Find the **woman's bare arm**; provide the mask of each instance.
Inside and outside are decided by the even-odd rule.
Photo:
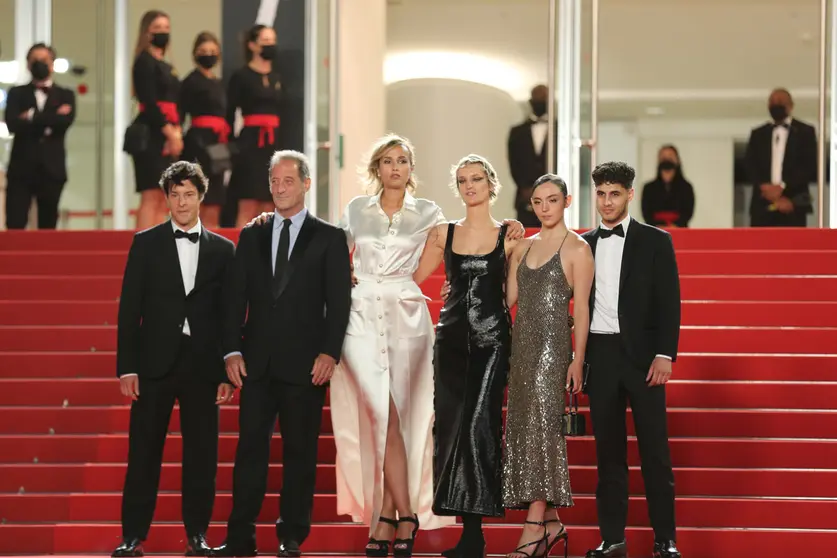
[[[444,253],[444,249],[447,237],[448,224],[440,224],[431,229],[429,233],[417,268],[413,275],[413,280],[419,285],[437,269],[441,263]]]

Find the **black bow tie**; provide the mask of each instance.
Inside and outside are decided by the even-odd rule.
[[[37,86],[36,89],[39,90],[48,95],[50,93],[51,87],[47,86]]]
[[[783,122],[781,123],[774,123],[773,125],[773,129],[779,128],[781,127],[782,128],[789,129],[789,125],[787,123]]]
[[[598,234],[599,238],[604,239],[608,238],[613,235],[619,236],[625,238],[625,233],[622,224],[612,229],[599,228]]]
[[[189,241],[193,243],[197,243],[199,239],[199,232],[187,233],[177,228],[174,233],[175,239],[185,238],[189,240]]]

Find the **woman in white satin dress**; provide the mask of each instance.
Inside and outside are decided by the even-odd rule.
[[[378,190],[374,195],[360,196],[350,201],[341,220],[353,253],[354,272],[357,282],[352,293],[352,307],[340,365],[331,380],[331,412],[337,452],[337,511],[370,526],[370,540],[366,550],[368,556],[387,556],[393,538],[393,556],[409,556],[419,527],[433,529],[452,524],[454,518],[441,518],[432,514],[433,484],[432,478],[433,374],[432,362],[434,331],[425,296],[413,279],[430,229],[445,221],[441,209],[432,201],[413,197],[410,191],[415,189],[413,148],[407,139],[392,135],[380,139],[373,147],[366,167],[370,184]]]

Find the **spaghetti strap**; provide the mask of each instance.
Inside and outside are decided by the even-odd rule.
[[[568,236],[570,231],[569,232],[569,228],[564,238],[557,251],[557,253],[560,253],[563,246]]]
[[[453,240],[454,232],[456,226],[456,222],[448,222],[448,229],[445,248],[445,253],[451,253]]]

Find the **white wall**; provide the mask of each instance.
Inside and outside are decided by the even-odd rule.
[[[464,218],[464,206],[450,189],[450,169],[460,158],[470,153],[482,155],[492,162],[503,186],[492,210],[495,219],[514,218],[513,205],[515,186],[508,167],[506,152],[506,140],[509,128],[521,120],[518,104],[505,92],[487,86],[456,80],[414,80],[391,85],[387,89],[387,130],[407,137],[413,142],[417,153],[418,196],[434,200],[443,210],[448,219]]]

